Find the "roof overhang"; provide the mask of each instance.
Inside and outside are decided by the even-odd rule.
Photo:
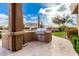
[[[72,4],[71,6],[72,14],[78,14],[78,4]]]

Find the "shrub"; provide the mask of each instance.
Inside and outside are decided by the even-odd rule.
[[[73,47],[78,54],[79,54],[79,36],[75,35],[72,35],[71,37],[71,41],[73,45]]]
[[[76,27],[68,27],[67,30],[67,35],[71,42],[73,46],[73,47],[78,54],[79,54],[79,40],[78,31]]]
[[[3,26],[0,26],[0,30],[2,30]]]
[[[75,49],[75,46],[77,40],[78,42],[79,38],[77,35],[72,35],[71,37],[71,41]]]
[[[60,26],[59,29],[59,31],[65,31],[65,26]]]
[[[71,35],[78,35],[78,30],[77,29],[73,27],[74,28],[67,28],[67,36],[70,40]]]

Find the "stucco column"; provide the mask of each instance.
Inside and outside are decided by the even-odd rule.
[[[23,20],[22,7],[21,3],[9,3],[9,32],[14,32],[23,31]],[[9,49],[15,51],[21,49],[23,44],[23,35],[12,35],[9,40]]]

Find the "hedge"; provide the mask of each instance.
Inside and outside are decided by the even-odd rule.
[[[71,38],[70,39],[71,35],[78,35],[78,30],[75,28],[68,28],[67,31],[67,36],[70,40]]]
[[[79,40],[78,31],[76,27],[71,27],[67,29],[67,35],[71,42],[73,46],[73,47],[78,54],[79,54]]]
[[[73,45],[73,47],[78,54],[79,54],[79,36],[75,35],[72,35],[71,37],[71,41]]]

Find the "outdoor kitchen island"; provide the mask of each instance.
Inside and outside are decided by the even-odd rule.
[[[52,40],[52,32],[48,31],[46,31],[43,33],[39,32],[41,33],[37,33],[36,31],[25,31],[24,38],[24,43],[31,41],[35,41],[36,39],[36,41],[49,42]]]

